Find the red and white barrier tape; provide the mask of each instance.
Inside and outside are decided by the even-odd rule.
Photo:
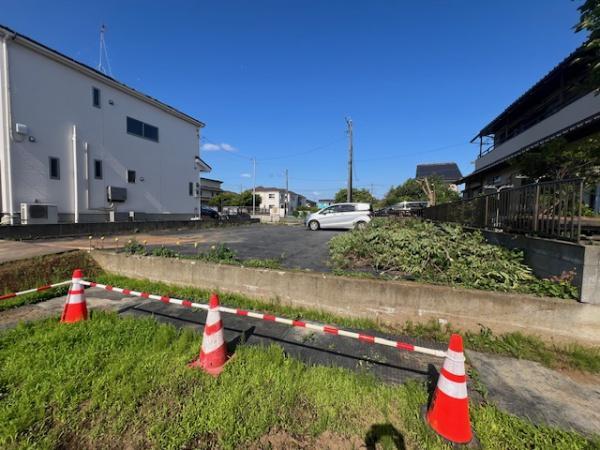
[[[11,293],[0,295],[0,301],[32,293],[44,291],[56,287],[66,285],[71,283],[71,279],[66,281],[60,282],[39,287],[31,289],[18,292]]]
[[[329,334],[342,336],[360,340],[365,343],[382,345],[408,351],[420,353],[443,358],[447,356],[445,351],[426,348],[403,342],[390,340],[384,338],[343,330],[336,327],[311,323],[279,317],[267,314],[219,306],[219,311],[226,313],[250,317],[267,321],[271,321],[297,327],[305,328]],[[195,303],[188,300],[184,300],[125,289],[93,282],[82,280],[80,284],[99,288],[124,294],[143,298],[156,300],[166,303],[174,304],[186,307],[208,310],[209,308],[208,304]]]

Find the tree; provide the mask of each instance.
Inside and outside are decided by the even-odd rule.
[[[208,203],[211,206],[217,206],[220,210],[224,206],[239,206],[239,195],[232,192],[223,192],[211,198]]]
[[[591,67],[591,77],[590,81],[595,89],[600,88],[600,0],[586,0],[578,9],[580,16],[580,21],[574,26],[575,32],[587,31],[589,34],[580,58]]]
[[[587,186],[597,185],[600,181],[600,131],[571,143],[564,138],[557,138],[542,146],[524,153],[513,160],[513,165],[517,167],[521,174],[537,180],[558,180],[568,178],[585,177]]]
[[[422,179],[409,178],[403,184],[396,187],[392,186],[384,198],[383,202],[384,206],[390,206],[403,201],[428,201],[432,204],[437,204],[450,202],[459,200],[459,194],[455,191],[439,177],[435,176]]]
[[[352,192],[353,202],[369,203],[373,204],[376,200],[372,195],[367,189],[353,189]],[[347,196],[347,189],[343,188],[338,191],[335,196],[334,201],[336,203],[342,203],[346,202]]]
[[[241,196],[238,196],[239,200],[239,206],[252,206],[252,190],[247,190],[242,192]],[[260,195],[255,195],[255,207],[259,207],[262,199]]]

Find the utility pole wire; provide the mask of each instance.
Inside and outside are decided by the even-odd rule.
[[[352,190],[353,162],[353,127],[351,118],[347,117],[346,120],[348,131],[349,140],[348,159],[348,169],[347,192],[347,202],[352,202]]]

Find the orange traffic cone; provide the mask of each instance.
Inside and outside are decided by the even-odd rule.
[[[469,443],[473,437],[469,415],[469,405],[468,401],[462,337],[457,334],[453,334],[450,339],[449,348],[442,367],[430,407],[426,415],[426,419],[430,426],[439,434],[451,442],[463,444]]]
[[[212,294],[209,303],[209,309],[206,320],[200,354],[198,359],[189,364],[190,367],[200,368],[211,375],[218,376],[222,371],[227,360],[227,350],[223,332],[223,325],[220,317],[219,306],[219,300],[217,294]]]
[[[61,322],[70,323],[77,322],[81,320],[87,320],[88,315],[85,297],[84,287],[80,282],[83,277],[82,271],[79,268],[73,271],[71,287],[68,292],[67,298],[61,318]]]

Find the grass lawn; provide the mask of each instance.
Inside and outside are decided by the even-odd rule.
[[[0,448],[248,448],[291,447],[293,442],[315,448],[331,446],[350,448],[378,441],[385,448],[450,448],[428,428],[420,417],[420,407],[428,401],[425,386],[416,383],[396,386],[384,384],[367,375],[356,374],[343,369],[307,366],[296,360],[285,356],[280,348],[238,347],[236,355],[218,380],[185,365],[197,356],[201,338],[197,333],[158,323],[152,319],[122,318],[114,314],[94,312],[90,321],[64,325],[52,319],[22,325],[0,333]],[[524,449],[528,448],[569,449],[598,448],[598,441],[592,442],[578,434],[539,426],[503,413],[489,404],[472,405],[472,422],[483,447],[495,449]]]

